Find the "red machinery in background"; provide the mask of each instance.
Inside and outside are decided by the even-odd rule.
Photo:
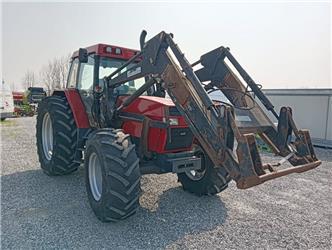
[[[13,94],[14,106],[14,115],[17,117],[28,116],[32,116],[35,114],[35,110],[36,110],[35,106],[29,104],[26,97],[24,92],[14,91],[11,93]]]

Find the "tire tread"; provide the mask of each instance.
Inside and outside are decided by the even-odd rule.
[[[107,192],[103,193],[102,202],[97,203],[92,196],[88,181],[88,160],[85,161],[86,175],[86,182],[89,200],[92,207],[96,215],[101,221],[108,222],[113,222],[125,219],[134,214],[139,207],[140,185],[140,181],[139,160],[136,154],[135,145],[131,143],[130,136],[124,134],[122,130],[106,128],[98,130],[91,134],[87,141],[85,154],[87,157],[91,150],[98,151],[102,157],[105,173]]]
[[[75,161],[77,145],[76,141],[77,139],[77,129],[71,109],[67,101],[66,97],[60,96],[50,96],[43,99],[38,108],[37,122],[36,129],[37,145],[39,160],[42,168],[47,175],[64,175],[72,173],[81,165]],[[45,158],[42,146],[42,124],[45,113],[49,113],[51,117],[54,132],[54,138],[53,153],[50,161]]]

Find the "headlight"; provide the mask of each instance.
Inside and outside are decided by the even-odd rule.
[[[176,118],[169,118],[169,124],[172,125],[179,125],[178,119]]]

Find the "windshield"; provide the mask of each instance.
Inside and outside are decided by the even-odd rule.
[[[102,57],[100,58],[99,75],[99,83],[101,84],[103,80],[103,78],[109,75],[125,63],[127,61],[111,58]],[[144,78],[140,78],[135,80],[127,82],[128,83],[123,84],[115,89],[118,95],[130,95],[132,94],[145,83],[145,82]],[[129,66],[124,68],[121,72],[123,72],[132,67],[135,64],[130,64]],[[146,93],[142,94],[146,96]]]

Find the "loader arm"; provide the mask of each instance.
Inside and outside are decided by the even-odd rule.
[[[155,83],[162,84],[180,112],[185,119],[196,138],[214,163],[216,167],[224,167],[232,178],[237,183],[237,187],[242,189],[251,187],[262,183],[268,180],[296,172],[303,172],[318,166],[320,162],[315,156],[308,131],[298,130],[292,118],[292,110],[287,107],[282,108],[279,116],[275,111],[273,105],[230,53],[228,48],[220,47],[202,56],[198,62],[190,65],[181,51],[175,43],[171,34],[162,32],[145,43],[140,52],[121,67],[105,79],[105,89],[112,89],[126,82],[143,77],[149,80],[119,107],[112,114],[120,111]],[[278,164],[263,164],[256,145],[255,134],[259,134],[275,153],[284,157],[295,167],[279,170],[275,169]],[[212,90],[221,90],[232,105],[222,103],[217,105],[210,98],[207,93]],[[278,120],[277,129],[260,106],[255,102],[254,95],[258,98],[267,111],[271,111]],[[244,80],[239,79],[225,62],[226,57]],[[226,142],[230,136],[234,136],[237,143],[235,150]],[[141,59],[136,65],[126,71],[122,69],[139,58]],[[295,143],[291,144],[288,140],[293,131],[296,137]],[[195,71],[192,66],[201,64],[201,68]]]

